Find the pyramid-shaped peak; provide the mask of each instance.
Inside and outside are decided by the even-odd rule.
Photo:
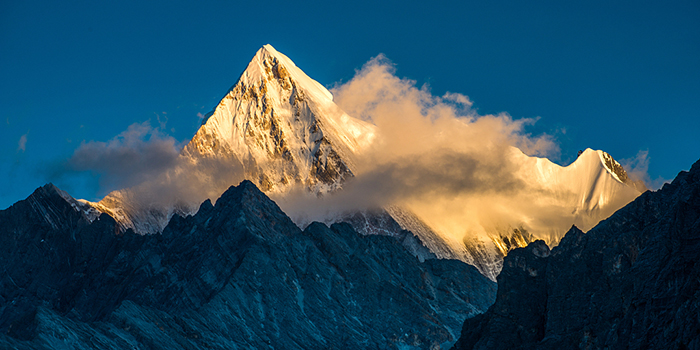
[[[57,187],[52,183],[50,182],[35,190],[34,194],[38,195],[47,196],[57,195],[61,197],[65,200],[69,202],[75,202],[75,199],[71,195]]]
[[[255,63],[267,61],[275,64],[279,63],[286,67],[287,66],[297,66],[289,58],[275,49],[275,48],[268,44],[266,44],[259,49],[256,53],[251,63],[255,62]]]
[[[241,166],[245,177],[265,192],[284,192],[301,185],[314,193],[327,193],[339,189],[346,178],[354,176],[354,157],[368,148],[374,138],[374,128],[371,124],[351,117],[334,104],[331,93],[322,85],[310,78],[288,58],[270,45],[265,45],[259,49],[237,82],[183,150],[183,155],[190,157],[196,162],[200,159],[236,159]]]
[[[276,50],[273,46],[269,44],[265,44],[260,48],[256,54],[256,57],[260,56],[264,58],[269,57],[276,58],[281,61],[284,60],[284,65],[291,65],[295,66],[295,64],[285,55]]]
[[[293,81],[296,87],[308,94],[317,101],[324,104],[333,100],[333,95],[322,85],[308,76],[300,69],[296,65],[290,58],[278,51],[271,44],[267,44],[259,49],[241,76],[239,80],[238,84],[242,83],[248,86],[254,85],[259,86],[262,81],[269,81],[274,79],[289,80]]]
[[[254,183],[249,180],[244,180],[238,185],[232,185],[216,200],[214,207],[228,206],[231,207],[235,205],[242,205],[249,202],[267,203],[268,202],[274,204],[274,202],[257,187]],[[201,204],[206,207],[210,207],[211,203],[205,205],[206,202]]]
[[[59,188],[52,183],[50,182],[39,188],[45,192],[58,192],[59,190]],[[39,190],[38,188],[37,190]]]
[[[52,183],[48,183],[36,189],[26,200],[41,200],[51,198],[63,197],[61,194],[59,189]]]

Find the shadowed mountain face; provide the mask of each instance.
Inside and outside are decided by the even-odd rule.
[[[700,224],[700,161],[695,163],[689,172],[681,172],[674,181],[656,192],[647,192],[585,234],[574,226],[551,253],[543,241],[539,241],[513,251],[505,258],[503,270],[498,278],[498,292],[495,304],[485,313],[466,320],[455,349],[668,349],[700,349]]]
[[[452,103],[444,104],[446,120],[454,131],[444,135],[434,118],[427,110],[419,112],[422,118],[374,124],[384,114],[393,114],[386,106],[368,114],[355,109],[350,116],[336,102],[344,100],[341,88],[336,96],[301,70],[291,59],[268,44],[259,49],[235,83],[219,102],[168,169],[133,187],[115,190],[98,202],[80,201],[77,205],[92,211],[91,220],[101,213],[110,214],[125,231],[128,227],[141,234],[161,233],[172,216],[193,214],[203,200],[217,196],[232,184],[247,179],[278,201],[300,228],[315,220],[330,224],[348,220],[362,234],[404,235],[404,230],[412,232],[405,244],[421,258],[457,259],[477,267],[481,273],[494,280],[501,268],[503,256],[513,247],[521,247],[538,238],[555,245],[573,223],[586,231],[641,194],[639,184],[632,183],[621,165],[605,152],[585,149],[571,165],[561,166],[547,159],[529,156],[516,147],[509,133],[521,127],[503,129],[504,134],[487,142],[474,140],[464,143],[479,128],[477,120],[490,120],[490,116],[477,117],[476,111],[457,111]],[[381,96],[373,104],[392,98],[388,86],[375,91],[381,81],[370,81],[365,88],[353,93],[358,96]],[[410,152],[396,151],[408,147],[393,136],[402,126],[424,125],[416,135],[402,134],[401,139],[413,140]],[[383,199],[375,188],[385,188]],[[499,146],[490,154],[492,141]],[[415,175],[421,175],[426,180],[414,181]],[[451,189],[439,195],[443,187]]]
[[[421,263],[393,237],[359,235],[346,223],[329,227],[315,222],[302,232],[280,209],[251,183],[247,181],[226,191],[214,206],[207,200],[193,217],[174,216],[162,234],[142,236],[130,231],[120,233],[118,224],[105,213],[91,223],[71,198],[50,184],[0,214],[0,348],[27,349],[131,349],[279,348],[292,349],[369,348],[429,348],[437,345],[448,346],[456,340],[463,319],[484,311],[495,299],[495,284],[464,263],[452,260],[429,260]]]

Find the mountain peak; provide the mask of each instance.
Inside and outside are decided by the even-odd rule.
[[[246,178],[265,193],[282,193],[295,189],[304,189],[311,193],[320,195],[341,189],[347,179],[354,176],[356,157],[367,149],[374,139],[375,126],[348,115],[333,102],[333,96],[324,86],[310,78],[287,57],[268,44],[259,49],[237,81],[211,112],[207,114],[196,134],[183,149],[180,155],[202,179],[210,179],[212,169],[223,169],[235,178]],[[83,202],[100,212],[110,213],[124,228],[131,228],[140,233],[160,232],[174,212],[185,214],[194,211],[197,203],[169,204],[160,209],[148,206],[142,207],[130,204],[134,189],[123,189],[111,193],[98,203]],[[226,180],[222,180],[216,192],[225,190]]]
[[[611,155],[603,151],[598,150],[597,152],[602,163],[608,171],[610,173],[619,181],[626,184],[629,180],[627,173],[621,164],[614,159]]]
[[[293,66],[294,63],[286,56],[282,54],[278,51],[271,45],[269,44],[265,44],[257,51],[256,56],[260,55],[266,57],[268,56],[273,57],[279,59],[285,59],[290,61]]]
[[[601,150],[594,150],[588,147],[585,151],[579,151],[579,155],[575,163],[581,163],[585,164],[589,162],[592,164],[601,164],[606,171],[618,182],[631,185],[632,187],[636,187],[635,184],[631,184],[629,177],[623,166],[618,162],[609,154]]]
[[[261,198],[266,197],[250,180],[244,180],[237,186],[232,186],[226,191],[222,194],[219,200],[224,199],[228,201],[235,198],[239,200],[244,197],[257,197]]]
[[[264,44],[259,51],[263,51],[263,50],[268,52],[272,54],[277,53],[279,52],[273,47],[273,46],[269,44]]]
[[[241,76],[237,85],[242,84],[248,86],[259,86],[276,80],[285,88],[295,88],[303,90],[308,94],[312,95],[317,102],[331,102],[334,96],[322,85],[309,77],[300,69],[296,65],[293,61],[270,45],[266,44],[258,50],[246,69]]]
[[[299,229],[285,213],[281,210],[277,204],[262,192],[250,180],[244,180],[237,186],[232,186],[220,196],[213,207],[205,202],[200,206],[206,210],[198,212],[195,216],[209,225],[210,219],[212,227],[220,227],[232,223],[232,217],[236,223],[246,226],[248,230],[259,236],[275,240],[282,236],[300,233]]]
[[[50,182],[40,188],[44,193],[49,194],[53,194],[53,193],[57,194],[68,202],[71,203],[77,202],[76,201],[71,195],[57,187],[52,183]],[[35,192],[40,190],[38,188]]]
[[[700,329],[698,318],[684,315],[696,315],[700,305],[696,293],[700,276],[697,261],[700,256],[700,217],[697,212],[700,202],[700,164],[689,172],[681,172],[671,184],[658,191],[646,193],[585,233],[573,227],[546,259],[536,259],[535,255],[523,250],[505,257],[503,272],[499,275],[497,300],[486,313],[466,320],[461,337],[453,349],[523,349],[604,348],[628,349],[697,348],[698,336],[687,329]],[[541,261],[538,267],[530,262]],[[545,273],[536,273],[539,266]]]
[[[76,200],[68,194],[51,183],[38,188],[24,200],[17,202],[7,209],[0,211],[0,224],[4,221],[11,222],[18,220],[32,222],[41,227],[44,231],[52,229],[55,230],[81,224],[88,221],[87,212],[88,208],[82,205]],[[2,225],[0,225],[0,232],[2,232]]]
[[[309,77],[286,56],[267,44],[259,49],[237,82],[216,108],[182,152],[196,162],[200,158],[236,159],[243,166],[244,178],[249,179],[264,192],[283,192],[298,184],[314,193],[325,193],[339,189],[346,178],[353,176],[354,156],[365,148],[372,141],[374,129],[371,125],[349,116],[333,103],[333,95],[320,84]]]

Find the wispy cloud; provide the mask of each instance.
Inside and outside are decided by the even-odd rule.
[[[621,165],[625,168],[629,177],[632,181],[642,181],[646,187],[653,190],[657,190],[666,183],[671,181],[660,177],[656,179],[651,179],[648,170],[650,161],[649,152],[648,150],[640,150],[634,157],[620,160]]]
[[[83,142],[68,160],[50,169],[47,175],[50,181],[58,181],[76,175],[88,173],[97,178],[100,193],[106,194],[116,190],[126,190],[121,195],[129,196],[130,206],[146,209],[159,206],[177,204],[196,206],[207,198],[215,199],[227,188],[243,180],[241,166],[236,160],[227,158],[217,159],[202,159],[195,163],[188,158],[180,156],[182,145],[172,137],[162,132],[160,128],[151,126],[150,122],[131,124],[128,129],[107,142],[95,141]]]
[[[19,152],[25,152],[26,150],[26,148],[28,133],[25,133],[19,138],[17,150]]]
[[[137,185],[153,177],[157,176],[174,165],[179,153],[179,148],[175,139],[162,133],[158,128],[152,128],[149,122],[130,125],[127,130],[107,142],[95,141],[83,142],[58,173],[64,175],[69,173],[88,172],[99,178],[100,188],[104,191],[109,191]]]
[[[159,125],[159,129],[162,130],[166,130],[166,126],[169,119],[166,111],[163,111],[160,113],[161,114],[153,112],[156,116],[157,121]]]

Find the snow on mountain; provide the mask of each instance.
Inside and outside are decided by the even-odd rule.
[[[90,207],[90,210],[82,209],[90,212],[89,217],[92,221],[101,213],[106,213],[116,220],[122,231],[132,229],[136,232],[142,234],[151,234],[161,232],[168,223],[171,217],[176,214],[182,216],[190,215],[196,213],[197,207],[195,203],[185,203],[181,201],[165,204],[161,203],[145,204],[139,199],[134,198],[139,188],[129,188],[115,191],[109,194],[99,202],[92,202],[80,199],[79,201],[84,208]]]
[[[268,44],[258,51],[236,83],[220,102],[181,153],[180,164],[186,164],[185,169],[197,169],[206,172],[211,160],[239,165],[243,172],[241,178],[249,179],[267,193],[282,193],[301,186],[312,193],[323,194],[340,189],[345,179],[354,176],[354,159],[371,143],[374,136],[374,126],[349,116],[334,104],[332,94],[319,83],[310,78],[289,59]],[[131,228],[140,233],[155,233],[163,229],[173,214],[192,214],[199,203],[156,204],[150,205],[134,200],[135,189],[123,189],[111,193],[98,203],[84,201],[99,211],[110,214],[125,228]],[[197,181],[211,181],[200,177]]]
[[[343,188],[344,182],[357,175],[356,163],[368,150],[377,136],[375,126],[350,116],[333,103],[333,95],[320,84],[309,77],[288,58],[266,44],[256,54],[238,80],[216,107],[181,153],[181,164],[188,164],[187,169],[205,169],[214,160],[238,165],[243,178],[250,180],[266,193],[281,196],[294,190],[302,189],[318,196],[328,195]],[[419,242],[431,251],[421,253],[421,258],[432,256],[461,260],[476,266],[487,276],[494,279],[502,267],[502,258],[509,250],[526,245],[536,237],[555,244],[572,224],[586,230],[638,196],[641,192],[629,180],[622,166],[606,153],[588,149],[571,165],[562,167],[544,158],[529,157],[514,147],[509,158],[521,170],[515,175],[536,190],[530,201],[545,210],[539,213],[522,212],[503,204],[509,215],[498,227],[487,229],[486,235],[456,239],[445,231],[438,220],[407,203],[383,208],[380,214],[364,213],[341,213],[335,219],[352,219],[358,231],[367,234],[378,233],[404,237],[400,229],[411,230],[417,239],[404,239],[416,252],[415,242]],[[174,200],[168,204],[145,205],[134,200],[135,188],[112,192],[99,203],[81,202],[114,217],[122,226],[143,234],[161,231],[173,214],[193,214],[199,204]],[[211,181],[210,177],[196,181]],[[559,221],[552,224],[551,216]]]
[[[514,148],[512,153],[513,159],[520,164],[521,170],[518,174],[524,181],[542,190],[545,195],[537,196],[536,200],[541,201],[543,206],[560,207],[571,211],[572,223],[586,232],[602,219],[606,218],[641,194],[637,184],[630,181],[623,167],[608,154],[599,150],[593,150],[589,148],[582,152],[576,160],[568,166],[564,167],[558,165],[545,158],[529,157]],[[524,221],[540,232],[545,228],[525,217]],[[555,242],[559,239],[564,232],[553,232]],[[566,231],[571,225],[560,228]]]
[[[334,104],[332,94],[320,84],[310,78],[289,59],[269,45],[265,45],[257,53],[236,84],[223,99],[181,153],[197,162],[201,158],[229,156],[241,162],[244,168],[245,176],[266,192],[283,192],[294,186],[301,185],[314,193],[326,193],[339,189],[346,178],[353,176],[355,157],[372,142],[374,131],[374,126],[349,116]]]
[[[419,241],[437,258],[461,260],[475,266],[486,276],[494,280],[502,268],[503,258],[510,250],[525,246],[538,239],[544,239],[552,246],[557,245],[560,239],[572,225],[588,230],[640,195],[639,185],[630,181],[624,169],[608,153],[588,149],[582,152],[575,162],[565,167],[556,164],[545,158],[529,157],[516,148],[511,148],[510,159],[519,170],[515,174],[527,186],[525,193],[512,198],[497,198],[485,205],[501,205],[504,213],[494,226],[467,220],[456,226],[445,223],[442,217],[435,217],[422,206],[415,206],[410,203],[401,203],[375,211],[362,211],[327,219],[327,223],[343,221],[351,223],[357,231],[366,234],[399,235],[400,229],[412,231]],[[450,230],[473,231],[482,230],[482,234],[464,235]],[[480,203],[478,198],[467,210],[473,212]],[[526,200],[526,203],[513,203],[518,200]],[[428,256],[419,256],[422,260]]]
[[[512,249],[523,247],[537,239],[543,239],[551,246],[555,246],[572,225],[587,231],[641,194],[638,183],[632,182],[621,165],[604,151],[587,149],[580,154],[576,161],[565,167],[556,164],[545,158],[527,156],[516,148],[511,148],[510,159],[520,169],[514,174],[528,186],[526,193],[515,198],[496,199],[492,202],[502,206],[505,214],[495,226],[482,225],[479,229],[484,230],[483,235],[475,235],[455,240],[442,223],[423,213],[420,207],[409,206],[405,207],[423,226],[432,229],[428,233],[422,228],[416,231],[421,240],[426,241],[432,236],[443,240],[441,246],[450,248],[434,252],[438,257],[459,259],[475,266],[485,275],[494,280],[502,268],[502,258]],[[518,199],[527,203],[512,203]]]

